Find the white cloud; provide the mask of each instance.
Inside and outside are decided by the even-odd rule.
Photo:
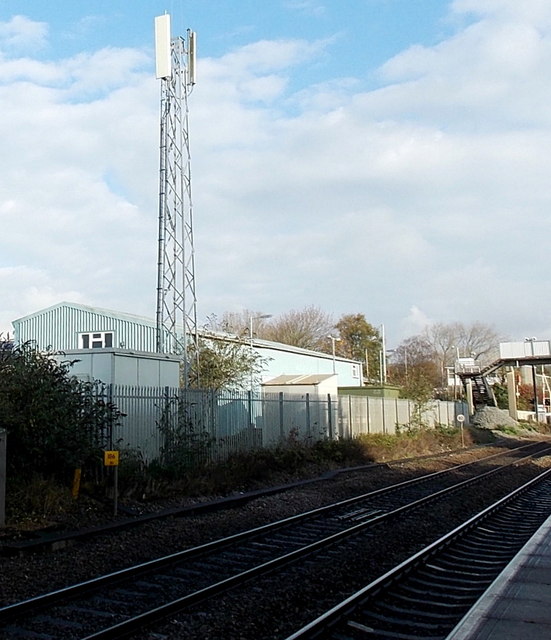
[[[504,21],[516,23],[523,22],[534,24],[538,24],[548,27],[551,23],[551,7],[547,0],[524,0],[521,3],[516,0],[453,0],[451,10],[458,14],[472,14],[476,16],[488,18],[494,21]]]
[[[422,310],[415,306],[412,306],[409,310],[408,315],[402,320],[401,327],[401,336],[411,336],[420,334],[429,326],[434,323]]]
[[[326,12],[325,6],[317,0],[285,0],[284,6],[292,10],[297,11],[313,16],[323,16]]]
[[[22,15],[17,15],[5,22],[0,22],[0,50],[8,53],[15,52],[19,52],[32,47],[35,52],[46,46],[48,33],[48,25],[41,22],[33,21]]]
[[[534,300],[546,300],[551,294],[547,278],[550,141],[551,21],[545,3],[463,2],[452,5],[458,15],[478,14],[462,30],[434,47],[412,47],[381,67],[382,88],[362,93],[355,79],[345,78],[293,91],[297,65],[308,64],[317,55],[329,55],[328,41],[263,41],[236,49],[222,57],[201,59],[190,108],[197,285],[200,316],[241,308],[258,308],[274,314],[314,304],[334,314],[362,311],[373,324],[385,324],[391,344],[433,321],[486,321],[506,332],[540,335],[549,323],[534,312]],[[141,51],[104,49],[51,64],[30,59],[0,60],[0,136],[4,144],[0,164],[0,276],[9,301],[2,309],[2,323],[65,298],[152,316],[155,301],[158,134],[158,85],[151,78],[151,62]],[[520,21],[516,7],[527,7]]]
[[[65,300],[82,303],[87,302],[86,296],[78,289],[65,288],[52,278],[51,274],[46,270],[20,265],[22,266],[0,267],[0,289],[3,293],[2,298],[2,313],[0,317],[0,335],[14,334],[11,321],[22,316]]]

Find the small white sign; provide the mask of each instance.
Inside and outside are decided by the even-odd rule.
[[[462,414],[458,414],[457,417],[457,421],[461,423],[463,423],[465,420],[465,416]]]

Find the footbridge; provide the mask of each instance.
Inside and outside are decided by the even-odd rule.
[[[537,341],[533,339],[526,339],[525,342],[511,343],[500,343],[500,358],[485,366],[457,364],[456,369],[456,375],[460,378],[472,404],[474,411],[484,406],[497,407],[496,400],[488,378],[502,367],[511,367],[515,368],[527,366],[532,367],[542,366],[551,365],[551,350],[549,341]]]

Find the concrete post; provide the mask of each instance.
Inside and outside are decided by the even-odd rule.
[[[518,412],[517,405],[516,388],[515,375],[514,371],[510,371],[506,373],[507,379],[508,400],[509,414],[512,419],[518,420]]]
[[[473,396],[473,387],[472,380],[468,379],[466,386],[466,397],[469,410],[469,416],[473,416],[475,412]]]
[[[6,478],[6,467],[7,469],[6,454],[7,432],[0,428],[0,527],[4,527],[6,522],[5,519],[5,500]]]

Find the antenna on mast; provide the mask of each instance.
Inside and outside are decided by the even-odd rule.
[[[156,348],[158,353],[171,353],[181,355],[184,363],[184,385],[188,385],[190,364],[188,356],[188,346],[194,345],[194,356],[198,359],[198,347],[192,214],[191,177],[188,119],[188,96],[195,82],[196,39],[194,32],[187,30],[187,41],[181,37],[171,38],[170,29],[170,15],[166,14],[155,18],[156,77],[161,81],[160,137],[159,206],[158,260],[156,326]]]

